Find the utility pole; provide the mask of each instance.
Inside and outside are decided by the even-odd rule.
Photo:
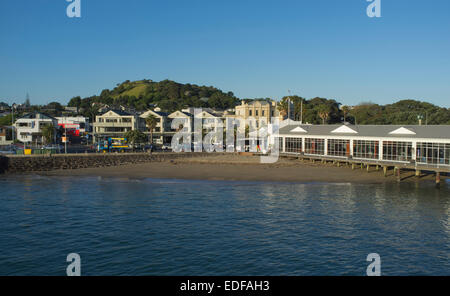
[[[301,110],[300,123],[303,124],[303,98],[301,98]]]
[[[14,102],[11,106],[12,112],[12,125],[11,123],[12,131],[12,139],[14,145],[15,130],[14,129],[14,112],[15,104]]]
[[[65,139],[64,143],[65,141],[65,154],[67,154],[67,128],[66,119],[64,116],[64,124],[65,132],[65,136],[64,141]]]
[[[291,114],[290,110],[291,100],[291,92],[292,91],[288,90],[289,95],[288,100],[288,118],[290,121]]]

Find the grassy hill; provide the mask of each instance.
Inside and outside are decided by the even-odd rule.
[[[139,110],[147,110],[148,108],[156,106],[165,111],[170,112],[187,107],[207,107],[221,109],[233,108],[239,101],[232,92],[226,93],[212,86],[200,86],[192,84],[183,84],[168,80],[157,82],[150,80],[130,81],[128,80],[119,84],[112,90],[107,89],[103,90],[99,96],[95,96],[82,99],[78,97],[73,98],[68,105],[72,107],[81,107],[84,109],[89,109],[93,102],[103,103],[114,106],[124,105]]]

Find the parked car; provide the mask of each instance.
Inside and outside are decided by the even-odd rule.
[[[54,150],[58,152],[59,153],[63,151],[64,149],[65,148],[61,145],[48,145],[43,147],[40,149],[45,150]]]
[[[17,149],[14,145],[10,145],[8,146],[1,146],[0,149],[0,154],[8,155],[15,154],[16,154]]]

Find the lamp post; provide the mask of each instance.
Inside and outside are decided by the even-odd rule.
[[[292,91],[288,90],[289,95],[288,100],[288,116],[289,122],[291,117],[290,109],[291,101],[291,96],[290,98],[291,94],[291,92]]]
[[[66,117],[64,117],[64,123],[65,135],[64,139],[65,145],[65,154],[67,154],[67,130]]]
[[[11,123],[12,131],[12,140],[14,144],[15,131],[14,126],[14,109],[16,108],[16,104],[14,102],[12,105],[12,125]]]
[[[303,124],[303,98],[301,98],[301,110],[300,123]]]

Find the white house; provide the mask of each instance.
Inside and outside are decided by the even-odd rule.
[[[14,126],[16,129],[17,139],[23,143],[37,144],[43,144],[44,142],[42,133],[42,129],[46,126],[51,125],[56,129],[58,125],[57,119],[42,113],[37,112],[35,113],[30,113],[20,118],[15,122]]]

